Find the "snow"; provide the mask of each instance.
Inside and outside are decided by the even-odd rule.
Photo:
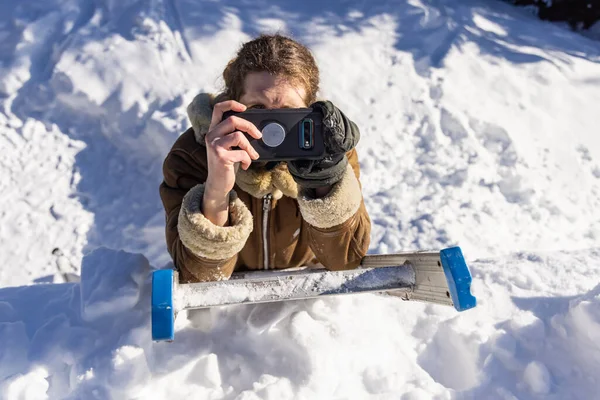
[[[365,294],[330,298],[193,310],[178,316],[176,342],[151,343],[148,284],[133,284],[142,276],[148,276],[151,268],[143,256],[101,248],[84,257],[81,283],[26,286],[0,289],[0,338],[5,345],[0,354],[3,398],[178,398],[193,395],[203,398],[366,398],[374,395],[383,398],[449,398],[456,395],[479,398],[532,398],[541,394],[555,398],[586,398],[598,388],[595,376],[600,357],[600,286],[588,279],[562,280],[557,271],[579,270],[589,276],[600,275],[600,250],[552,253],[517,253],[511,256],[471,262],[479,304],[475,310],[458,314],[450,307],[404,302],[392,296]],[[91,320],[78,312],[92,296],[84,290],[108,287],[130,287],[121,304]],[[514,285],[513,278],[524,266],[552,282],[563,282],[565,286]],[[93,274],[99,269],[114,273]],[[504,274],[489,266],[500,266]]]
[[[0,255],[0,399],[47,399],[198,398],[209,399],[448,399],[452,398],[521,399],[588,399],[597,397],[600,356],[600,140],[597,134],[597,106],[600,102],[600,42],[536,18],[524,10],[494,0],[428,1],[269,2],[160,0],[135,1],[11,0],[0,3]],[[221,86],[219,74],[240,43],[265,30],[289,32],[312,47],[321,68],[321,93],[343,109],[361,127],[360,155],[363,191],[373,225],[371,253],[379,253],[461,246],[472,271],[477,308],[460,314],[449,307],[400,301],[397,297],[369,294],[182,312],[177,319],[175,343],[151,343],[149,321],[149,275],[170,262],[164,243],[164,216],[158,193],[163,158],[178,135],[188,127],[184,108],[198,91],[217,91]],[[61,283],[69,273],[81,274],[81,282]]]
[[[102,250],[98,250],[85,258],[82,267],[81,286],[82,317],[86,320],[95,320],[104,316],[109,316],[115,313],[127,311],[139,303],[141,288],[145,283],[150,267],[146,258],[142,255]],[[124,268],[122,264],[136,266],[136,269]],[[107,275],[112,279],[106,279]]]

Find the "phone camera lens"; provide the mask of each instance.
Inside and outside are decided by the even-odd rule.
[[[308,119],[302,121],[301,127],[300,138],[300,144],[299,142],[301,148],[307,150],[313,148],[313,127],[312,120]]]

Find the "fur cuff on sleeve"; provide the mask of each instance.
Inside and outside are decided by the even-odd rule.
[[[178,230],[181,241],[191,252],[200,257],[213,260],[221,260],[228,259],[242,250],[253,228],[253,221],[251,213],[242,201],[238,199],[235,191],[230,191],[229,202],[229,216],[230,226],[223,227],[215,225],[203,215],[201,208],[204,191],[204,184],[199,184],[192,188],[184,197],[178,220]]]
[[[362,201],[362,195],[359,183],[353,171],[352,167],[348,165],[342,179],[334,185],[329,193],[324,198],[316,198],[310,195],[311,190],[303,189],[298,198],[299,208],[304,220],[312,226],[323,229],[330,228],[344,223],[357,212]]]

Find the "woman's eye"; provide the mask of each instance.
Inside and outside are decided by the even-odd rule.
[[[260,104],[255,104],[257,105],[253,105],[248,108],[252,109],[263,109],[265,108],[264,105]]]

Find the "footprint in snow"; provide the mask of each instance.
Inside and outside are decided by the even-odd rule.
[[[468,132],[458,118],[451,113],[447,109],[443,108],[441,110],[440,122],[440,126],[443,134],[450,138],[454,144],[458,144],[468,137]]]
[[[518,157],[512,140],[506,131],[506,130],[499,126],[489,123],[472,119],[468,122],[471,128],[480,142],[488,151],[494,155],[500,165],[507,167],[514,167],[518,161]]]

